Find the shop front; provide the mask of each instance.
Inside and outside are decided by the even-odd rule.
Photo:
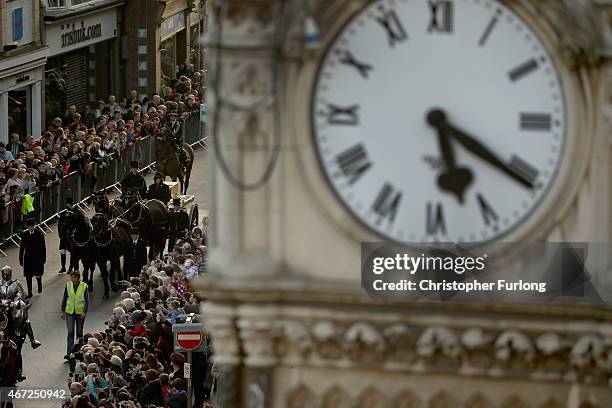
[[[118,8],[114,7],[86,12],[68,16],[45,16],[45,38],[51,52],[46,67],[46,102],[47,120],[63,115],[69,105],[76,105],[79,110],[86,104],[93,104],[97,100],[117,91],[119,85],[114,73],[120,72],[120,49],[118,37]]]
[[[44,66],[47,59],[48,51],[46,47],[39,47],[31,52],[10,56],[5,56],[0,62],[0,141],[7,142],[11,134],[16,133],[23,137],[27,135],[40,136],[42,119],[42,85],[44,78]]]
[[[187,46],[186,14],[185,9],[164,19],[160,27],[160,54],[162,85],[169,86],[171,80],[176,78],[176,71],[177,65],[185,63],[187,59]]]
[[[196,0],[194,3],[194,7],[189,16],[189,23],[190,29],[189,38],[190,60],[197,70],[198,70],[204,67],[204,47],[201,43],[200,38],[205,31],[206,17],[206,0]]]

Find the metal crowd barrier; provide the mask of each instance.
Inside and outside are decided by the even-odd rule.
[[[87,207],[86,202],[94,191],[118,189],[119,183],[129,170],[130,161],[137,160],[140,164],[140,172],[148,171],[154,163],[155,155],[152,137],[145,137],[127,148],[122,157],[117,154],[110,155],[101,163],[91,163],[89,173],[73,172],[63,177],[60,182],[49,187],[29,194],[34,198],[33,203],[34,211],[28,214],[21,214],[21,200],[15,200],[4,203],[0,197],[0,248],[12,243],[19,247],[19,234],[25,229],[25,219],[30,218],[36,218],[42,232],[46,233],[52,231],[49,225],[64,209],[64,204],[67,198],[71,197],[79,206]],[[184,132],[185,141],[194,147],[198,145],[206,148],[206,138],[204,134],[204,126],[199,121],[198,115],[191,115],[186,121]],[[190,127],[196,127],[197,122],[197,131],[192,131]],[[1,248],[0,255],[6,256]]]
[[[202,145],[200,146],[206,149],[206,123],[201,122],[199,112],[195,111],[190,114],[184,119],[183,124],[183,131],[184,141],[192,146],[196,144]]]

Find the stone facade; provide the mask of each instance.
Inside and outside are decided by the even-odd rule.
[[[213,338],[219,383],[218,402],[219,407],[529,407],[608,407],[612,402],[609,384],[612,373],[612,316],[607,308],[582,305],[463,304],[412,303],[387,305],[371,302],[360,289],[360,241],[377,240],[353,220],[336,201],[317,164],[310,136],[309,98],[320,53],[302,48],[300,29],[306,4],[317,21],[325,42],[363,2],[356,1],[274,4],[232,3],[224,21],[222,63],[215,65],[220,52],[212,38],[209,44],[211,78],[223,77],[219,88],[211,86],[211,105],[209,134],[218,140],[212,163],[211,253],[210,274],[201,283],[209,299],[203,311]],[[563,180],[526,224],[517,230],[510,240],[587,241],[612,242],[612,209],[610,143],[611,81],[608,44],[612,7],[587,1],[516,0],[505,2],[535,26],[555,55],[566,94],[571,132],[575,134],[573,156],[564,158]],[[610,259],[604,257],[598,265],[591,265],[595,281],[610,284]],[[277,137],[280,152],[271,175],[267,176]],[[268,45],[275,37],[283,55],[275,54]]]

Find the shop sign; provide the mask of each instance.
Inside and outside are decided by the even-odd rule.
[[[50,47],[51,55],[56,55],[84,47],[116,37],[117,33],[117,20],[116,9],[110,9],[104,11],[87,15],[53,24],[47,26],[47,42]]]
[[[16,78],[15,83],[16,84],[18,84],[29,81],[30,80],[30,76],[28,75],[20,75]]]
[[[164,40],[185,28],[185,17],[184,10],[167,18],[161,23],[160,32],[160,36],[161,40]]]

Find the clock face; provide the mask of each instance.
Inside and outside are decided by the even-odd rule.
[[[478,242],[499,238],[524,221],[546,194],[555,178],[564,146],[566,121],[563,90],[551,56],[534,31],[513,11],[498,1],[472,0],[437,1],[431,0],[384,0],[371,3],[348,21],[330,44],[322,60],[313,89],[311,119],[316,152],[331,185],[344,205],[364,224],[379,235],[391,240],[407,242],[424,241]]]

